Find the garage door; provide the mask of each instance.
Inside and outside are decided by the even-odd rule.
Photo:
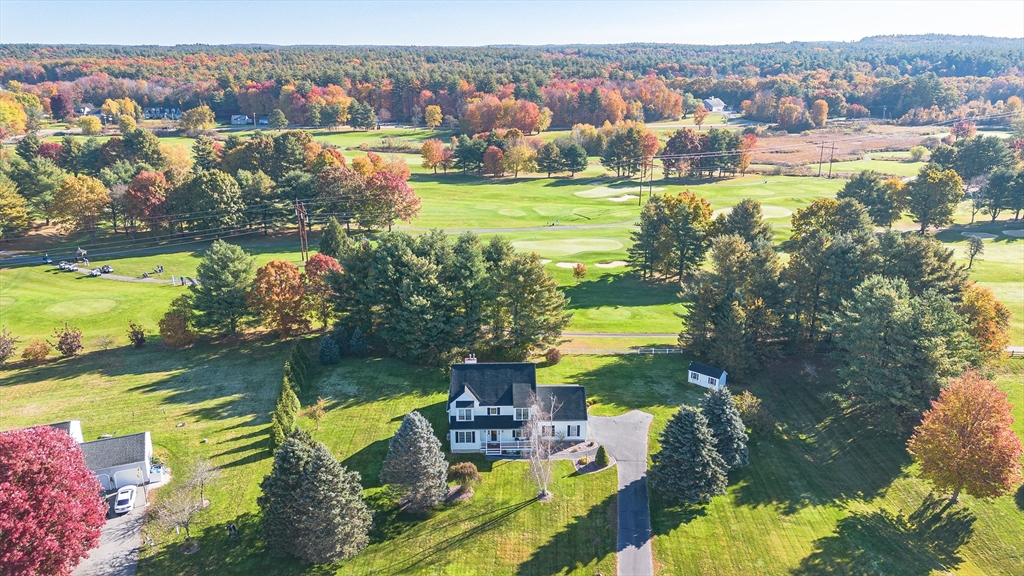
[[[120,488],[124,486],[133,485],[137,485],[141,483],[140,473],[139,469],[132,469],[120,471],[114,474],[113,480],[116,488]]]

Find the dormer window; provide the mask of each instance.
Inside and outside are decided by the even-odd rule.
[[[457,408],[457,421],[473,421],[473,408]]]
[[[495,416],[500,415],[500,408],[498,407],[488,407],[487,410],[487,415],[490,416]]]

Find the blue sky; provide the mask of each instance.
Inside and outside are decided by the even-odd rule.
[[[780,41],[855,40],[869,35],[937,33],[1024,37],[1024,1],[996,1],[787,1],[652,2],[648,1],[454,1],[208,0],[97,1],[93,0],[0,0],[0,43],[184,44],[201,43],[462,45],[657,42],[716,44]]]

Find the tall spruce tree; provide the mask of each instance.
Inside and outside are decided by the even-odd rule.
[[[335,217],[331,217],[322,235],[318,245],[318,253],[326,255],[340,260],[344,251],[351,247],[353,242],[347,235],[344,229]]]
[[[701,402],[701,410],[706,419],[715,441],[715,447],[729,469],[733,469],[749,465],[747,442],[748,438],[743,423],[731,394],[726,388],[720,388],[716,390],[709,390]]]
[[[771,224],[763,220],[763,213],[761,203],[756,200],[747,198],[742,200],[732,208],[725,220],[724,233],[737,235],[741,237],[752,246],[760,242],[770,243],[773,236]]]
[[[409,511],[416,513],[422,513],[437,506],[445,500],[448,491],[447,478],[448,465],[441,450],[441,445],[430,424],[418,411],[412,411],[404,417],[401,425],[389,442],[389,449],[380,474],[381,482],[389,485],[401,493]]]
[[[688,504],[700,504],[709,502],[713,496],[724,494],[727,482],[725,462],[715,448],[715,440],[705,417],[693,407],[683,405],[669,421],[660,438],[661,450],[652,456],[654,464],[649,473],[652,486],[667,497]]]
[[[318,358],[321,364],[327,365],[339,363],[341,357],[339,348],[334,339],[329,335],[325,335],[321,337],[318,350]]]
[[[262,511],[261,525],[262,537],[271,552],[281,555],[291,555],[309,563],[320,564],[352,557],[369,543],[368,532],[372,523],[371,513],[362,498],[359,473],[349,471],[336,460],[326,446],[313,440],[308,434],[300,431],[291,435],[275,453],[272,471],[261,483],[262,495],[256,500]]]
[[[239,247],[217,239],[203,256],[197,268],[198,286],[194,285],[190,287],[194,294],[193,309],[200,313],[196,321],[198,326],[225,329],[230,333],[236,332],[238,322],[251,313],[246,301],[245,294],[255,278],[255,260]]]

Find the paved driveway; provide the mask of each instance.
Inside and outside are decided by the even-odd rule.
[[[109,517],[102,530],[99,546],[89,552],[89,558],[85,559],[73,572],[73,576],[135,576],[136,572],[145,507],[142,504],[143,496],[140,489],[137,506],[130,513]]]
[[[590,439],[604,445],[609,455],[617,461],[618,487],[618,521],[617,552],[619,576],[653,576],[650,515],[647,485],[647,446],[648,428],[653,419],[652,415],[635,410],[616,417],[588,417]]]

